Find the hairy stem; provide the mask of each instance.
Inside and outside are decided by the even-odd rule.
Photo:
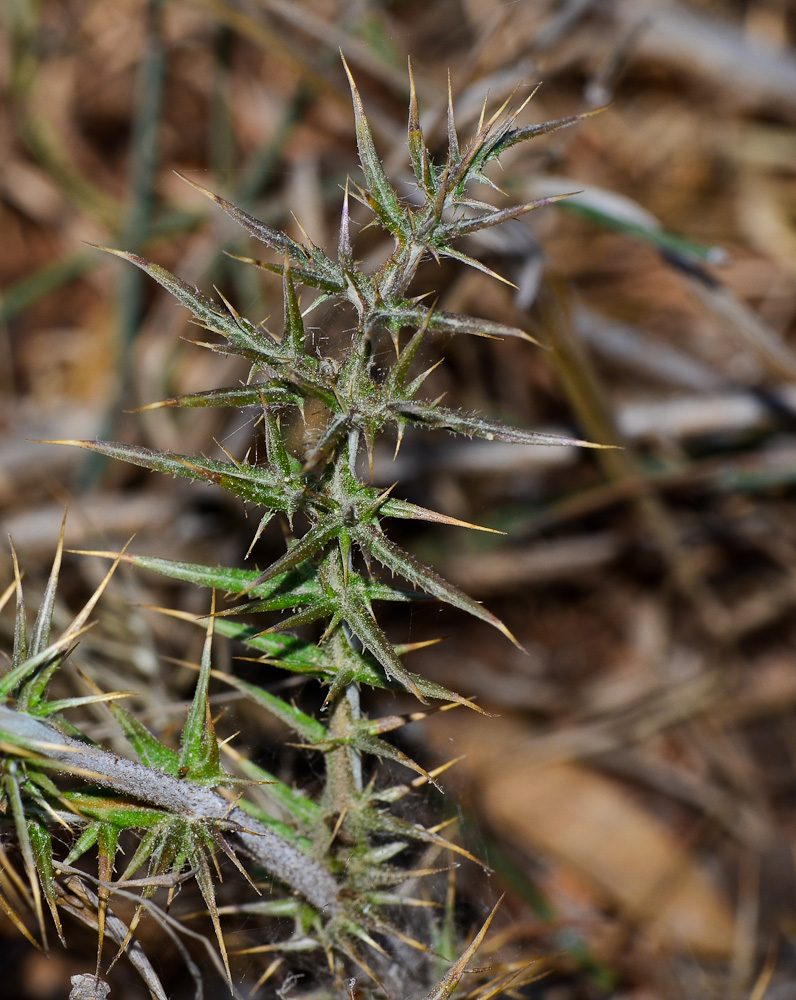
[[[0,705],[0,741],[33,752],[39,757],[78,772],[105,787],[198,822],[223,823],[247,854],[327,916],[333,916],[341,909],[337,884],[329,872],[308,856],[229,802],[211,789],[203,788],[67,736],[48,723]]]

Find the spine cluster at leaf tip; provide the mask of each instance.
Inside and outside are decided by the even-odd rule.
[[[32,630],[28,627],[19,570],[3,601],[16,594],[17,618],[12,666],[0,680],[1,807],[12,822],[27,875],[15,888],[0,880],[0,905],[25,935],[30,935],[16,901],[27,895],[44,931],[42,897],[61,936],[61,911],[76,913],[76,898],[95,900],[100,954],[108,937],[135,963],[153,995],[158,996],[158,978],[134,941],[135,928],[164,883],[173,895],[187,868],[196,880],[213,923],[227,977],[234,993],[214,875],[217,855],[226,854],[246,878],[267,878],[270,888],[247,905],[245,912],[293,919],[293,933],[278,942],[252,946],[251,952],[323,950],[334,973],[359,966],[377,983],[395,942],[405,942],[399,908],[425,903],[398,890],[401,884],[423,874],[400,860],[414,844],[466,854],[434,829],[409,822],[390,809],[413,785],[380,785],[366,755],[391,758],[419,774],[414,784],[436,779],[385,739],[387,733],[425,713],[370,719],[359,706],[361,687],[405,689],[425,704],[433,699],[475,707],[467,699],[409,670],[403,659],[413,646],[389,640],[373,607],[380,603],[440,599],[513,637],[501,620],[393,541],[384,525],[391,518],[463,523],[401,499],[371,482],[373,446],[386,433],[400,444],[408,425],[521,444],[585,444],[579,441],[517,428],[422,397],[429,369],[418,370],[422,350],[436,333],[530,338],[521,329],[438,309],[410,291],[421,260],[448,257],[493,275],[485,265],[461,251],[460,238],[521,216],[555,198],[499,210],[474,196],[475,185],[491,185],[486,168],[515,144],[574,123],[580,115],[522,128],[504,106],[480,122],[470,143],[460,146],[449,93],[446,159],[435,164],[421,130],[411,67],[408,142],[416,193],[409,204],[400,198],[382,167],[357,88],[347,66],[363,181],[346,185],[335,257],[306,239],[300,243],[191,182],[277,257],[277,261],[239,258],[282,278],[283,330],[273,333],[143,257],[110,249],[139,267],[175,296],[217,340],[203,347],[246,359],[251,368],[246,384],[176,397],[153,406],[252,408],[260,421],[265,458],[209,458],[99,441],[67,442],[152,470],[215,484],[259,511],[254,543],[274,516],[281,513],[292,530],[287,550],[261,571],[207,566],[121,553],[92,599],[57,640],[50,637],[62,546]],[[237,597],[234,607],[211,616],[193,700],[177,747],[158,738],[119,703],[121,691],[51,701],[47,686],[76,644],[101,593],[119,560]],[[212,676],[288,725],[302,744],[325,756],[324,788],[315,800],[281,782],[229,745],[223,765],[207,695]],[[213,632],[233,638],[262,663],[315,678],[327,687],[323,714],[315,718],[256,683],[211,668]],[[63,713],[95,702],[105,702],[138,759],[123,759],[92,743]],[[327,300],[353,307],[354,327],[342,348],[307,331],[296,287],[318,290],[310,309]],[[349,211],[351,197],[364,205],[395,243],[387,260],[370,273],[356,260]],[[140,887],[138,910],[128,926],[112,915],[114,896]],[[455,988],[471,950],[428,996],[445,997]],[[312,408],[314,433],[297,442],[285,429]],[[283,613],[277,625],[264,629],[235,617],[242,613]],[[100,870],[94,881],[74,864],[89,850],[97,850]],[[250,782],[271,782],[260,789],[275,808],[263,809],[245,796]],[[139,847],[119,866],[119,838],[132,829]],[[65,857],[57,857],[52,832],[71,830],[73,841]],[[323,627],[317,644],[296,636],[292,630],[315,623]],[[428,952],[432,941],[410,942]]]

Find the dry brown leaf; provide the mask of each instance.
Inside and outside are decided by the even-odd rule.
[[[661,947],[712,957],[726,957],[732,952],[734,921],[731,905],[676,836],[648,810],[636,802],[622,784],[578,763],[540,765],[526,727],[506,719],[476,719],[471,714],[451,713],[435,720],[436,729],[428,734],[444,752],[468,755],[458,770],[465,772],[481,814],[501,837],[523,852],[551,856],[586,877],[605,900],[617,907],[624,918],[640,925]]]

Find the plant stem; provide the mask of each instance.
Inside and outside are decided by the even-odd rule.
[[[328,917],[334,916],[340,908],[337,884],[328,871],[292,845],[214,792],[69,737],[47,723],[4,706],[0,706],[0,740],[76,771],[105,787],[198,822],[222,824],[230,830],[242,848],[275,877],[289,886]]]

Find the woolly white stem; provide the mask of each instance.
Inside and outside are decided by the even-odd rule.
[[[230,808],[230,803],[211,789],[203,788],[67,736],[48,723],[0,705],[0,741],[13,745],[88,776],[91,781],[165,810],[198,821],[222,821],[246,852],[278,879],[286,884],[327,916],[333,916],[339,909],[338,886],[330,873],[309,857],[237,807]]]

